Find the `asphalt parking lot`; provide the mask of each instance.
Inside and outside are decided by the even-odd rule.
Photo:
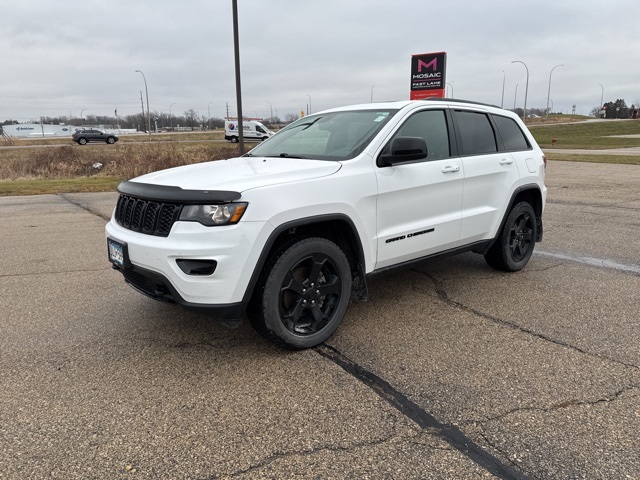
[[[246,324],[233,331],[202,317],[150,300],[129,288],[107,262],[103,229],[117,198],[114,193],[0,197],[0,479],[136,479],[294,478],[309,479],[537,478],[640,479],[640,166],[550,162],[544,239],[525,271],[507,275],[489,269],[480,256],[469,254],[374,277],[370,284],[370,302],[352,304],[343,324],[325,346],[301,352],[286,351],[266,343]]]

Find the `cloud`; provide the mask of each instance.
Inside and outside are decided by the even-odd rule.
[[[571,0],[522,3],[502,0],[433,2],[364,0],[348,1],[326,0],[322,3],[285,0],[266,2],[239,0],[240,49],[244,111],[261,116],[269,115],[269,101],[280,115],[305,110],[310,96],[313,110],[369,101],[372,89],[374,100],[408,99],[410,55],[434,51],[448,51],[448,78],[455,97],[500,104],[505,73],[505,106],[512,108],[516,83],[518,88],[517,106],[523,106],[526,71],[522,65],[509,62],[522,59],[529,67],[528,107],[545,107],[550,71],[555,65],[565,64],[553,72],[551,97],[556,111],[568,111],[574,103],[579,113],[588,113],[600,100],[600,84],[605,85],[605,102],[621,98],[631,103],[640,97],[640,65],[634,60],[640,48],[636,25],[640,13],[636,1],[614,0],[604,4]],[[72,6],[44,0],[33,0],[3,5],[3,25],[0,29],[0,58],[4,73],[0,91],[0,119],[13,118],[27,120],[44,115],[62,115],[88,108],[95,114],[109,114],[117,106],[122,116],[140,110],[139,92],[145,88],[137,69],[143,70],[148,82],[151,110],[167,111],[172,102],[174,112],[192,108],[202,113],[210,109],[213,116],[224,117],[228,103],[235,113],[235,88],[231,2],[197,0],[125,2],[121,0]]]

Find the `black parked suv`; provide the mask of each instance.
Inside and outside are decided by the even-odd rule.
[[[113,144],[120,139],[118,136],[114,134],[105,132],[105,131],[97,129],[82,129],[84,130],[79,130],[72,134],[72,140],[76,142],[82,146],[88,142],[105,142],[109,144]]]

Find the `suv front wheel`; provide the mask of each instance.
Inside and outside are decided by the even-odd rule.
[[[254,310],[251,316],[251,323],[258,332],[266,338],[291,348],[307,348],[315,346],[323,342],[337,329],[343,318],[349,302],[352,283],[350,265],[344,253],[335,243],[323,238],[305,238],[282,248],[271,260],[263,272],[256,293]]]
[[[486,262],[494,269],[510,272],[518,271],[527,264],[533,252],[537,234],[537,227],[535,211],[529,203],[524,201],[515,205],[511,210],[500,234],[490,249],[485,255]]]

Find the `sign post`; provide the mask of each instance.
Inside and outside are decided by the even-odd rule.
[[[410,99],[413,100],[431,97],[445,97],[446,71],[446,60],[447,56],[446,52],[437,52],[435,53],[429,53],[412,55],[411,64],[411,82]]]

